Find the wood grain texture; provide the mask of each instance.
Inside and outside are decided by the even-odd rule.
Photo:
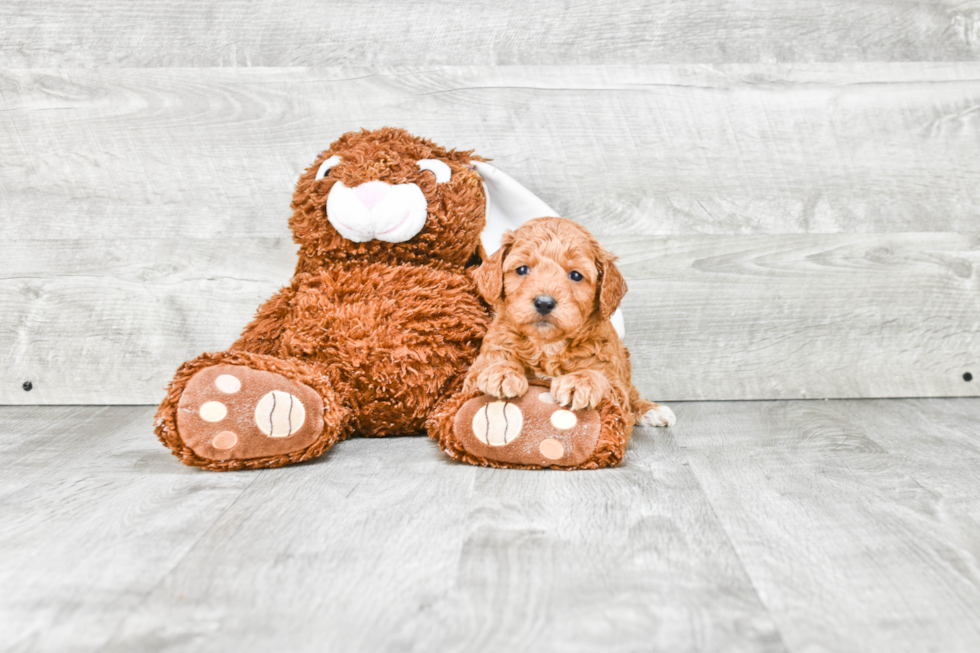
[[[255,480],[255,476],[202,474],[181,465],[153,439],[151,407],[66,407],[16,408],[0,407],[0,610],[0,651],[96,651],[107,642],[120,622],[172,571],[227,508]]]
[[[976,483],[976,467],[966,468],[957,461],[963,456],[975,458],[980,404],[975,400],[938,400],[913,402],[891,401],[718,403],[682,406],[674,433],[758,591],[790,651],[976,651],[980,643],[980,523],[969,515],[979,507],[976,492],[966,500],[946,492],[951,486]],[[894,445],[917,450],[915,456],[891,453]],[[935,483],[934,469],[947,468],[945,484]]]
[[[833,0],[821,3],[771,0],[672,0],[611,2],[486,0],[462,3],[445,0],[367,3],[350,0],[325,3],[308,0],[280,5],[247,0],[207,3],[184,0],[162,3],[111,0],[94,6],[69,0],[40,3],[10,0],[0,5],[0,24],[5,24],[5,37],[0,44],[0,66],[36,67],[77,66],[225,66],[519,64],[712,62],[909,61],[976,60],[980,52],[980,5],[973,1],[939,0],[924,2]]]
[[[980,230],[980,110],[980,63],[855,65],[462,67],[427,69],[277,69],[0,71],[0,208],[0,224],[10,238],[283,236],[291,191],[300,171],[337,136],[354,128],[398,125],[450,147],[475,148],[558,210],[600,234],[916,232]]]
[[[978,395],[980,384],[964,382],[963,373],[980,371],[980,242],[979,237],[953,234],[742,235],[738,236],[603,237],[604,245],[620,256],[619,266],[631,286],[624,303],[635,382],[645,395],[656,400]],[[260,304],[289,280],[293,270],[295,246],[284,238],[8,241],[0,243],[0,258],[9,273],[0,283],[0,362],[6,373],[0,403],[157,403],[178,364],[204,351],[220,351],[232,343]],[[32,392],[20,388],[25,380],[33,381]]]
[[[729,399],[934,396],[978,396],[980,384],[964,381],[964,373],[980,369],[980,235],[939,234],[811,235],[771,236],[697,236],[649,238],[605,237],[604,244],[617,255],[631,289],[624,301],[628,344],[634,360],[634,383],[651,399]]]
[[[12,403],[156,403],[177,364],[203,351],[225,348],[261,302],[290,278],[293,252],[286,226],[291,188],[304,165],[337,135],[352,128],[398,124],[450,146],[478,149],[564,214],[603,236],[617,253],[659,252],[632,271],[630,344],[638,358],[638,383],[647,394],[665,399],[723,399],[977,394],[960,376],[977,362],[976,246],[972,237],[940,232],[980,233],[980,64],[491,67],[417,69],[89,70],[0,72],[0,226],[0,358],[6,371],[0,401]],[[31,394],[19,389],[26,379],[36,384]]]
[[[973,651],[980,647],[980,498],[976,465],[980,458],[980,400],[976,399],[681,403],[673,406],[680,420],[673,429],[638,429],[622,467],[596,472],[531,472],[483,469],[452,463],[427,438],[357,439],[342,443],[315,462],[274,470],[213,474],[181,466],[151,435],[151,407],[0,407],[0,583],[0,650],[19,651],[438,651]]]
[[[262,303],[290,280],[295,264],[295,246],[286,238],[256,238],[252,239],[86,240],[53,240],[0,244],[13,267],[0,285],[0,365],[5,371],[0,403],[65,404],[116,403],[123,404],[158,403],[177,366],[204,351],[223,351],[234,341]],[[21,386],[29,380],[33,389],[26,393]]]
[[[889,451],[895,465],[931,494],[942,497],[943,504],[968,513],[980,524],[980,420],[976,419],[975,403],[967,400],[955,401],[903,400],[856,403],[847,418],[854,429],[873,434],[874,440]]]
[[[4,445],[20,455],[0,457],[0,491],[16,509],[5,514],[0,543],[0,642],[17,651],[242,651],[249,650],[330,651],[786,651],[669,432],[638,431],[624,467],[606,472],[538,473],[478,468],[452,463],[427,438],[359,439],[341,443],[316,462],[274,470],[216,475],[182,467],[152,438],[152,408],[7,408],[0,409]],[[220,503],[223,515],[202,529],[193,527]],[[50,439],[26,438],[30,425]],[[117,485],[124,479],[133,486],[123,492]]]

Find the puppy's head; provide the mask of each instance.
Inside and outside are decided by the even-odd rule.
[[[563,218],[537,218],[527,222],[518,229],[504,235],[502,247],[475,271],[474,276],[479,292],[494,308],[497,314],[507,320],[522,334],[532,339],[547,342],[571,337],[591,323],[608,320],[619,304],[627,289],[625,281],[614,264],[615,259],[584,227]]]

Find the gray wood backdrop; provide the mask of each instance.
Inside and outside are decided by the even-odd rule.
[[[980,351],[980,2],[662,0],[657,2],[309,2],[64,2],[10,1],[0,4],[0,350],[0,403],[156,403],[176,366],[190,356],[229,345],[260,303],[290,278],[295,253],[286,224],[291,189],[299,172],[340,133],[362,127],[401,126],[447,146],[476,149],[567,216],[582,222],[618,254],[631,287],[625,306],[637,385],[650,397],[664,400],[979,395]]]

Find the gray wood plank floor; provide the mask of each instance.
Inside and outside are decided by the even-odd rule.
[[[276,470],[215,475],[183,467],[151,436],[152,407],[0,407],[0,649],[7,651],[835,651],[976,651],[980,644],[980,399],[678,403],[679,425],[671,430],[638,429],[624,465],[611,471],[566,473],[489,470],[452,463],[424,438],[347,441],[312,463]]]

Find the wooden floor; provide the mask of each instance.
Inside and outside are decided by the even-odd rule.
[[[709,651],[977,651],[980,639],[980,399],[965,399],[686,403],[674,405],[680,424],[671,430],[638,429],[625,464],[616,470],[568,473],[490,470],[453,463],[426,439],[351,440],[340,444],[316,462],[276,470],[215,474],[182,467],[151,434],[152,407],[0,407],[0,650],[9,651]]]

